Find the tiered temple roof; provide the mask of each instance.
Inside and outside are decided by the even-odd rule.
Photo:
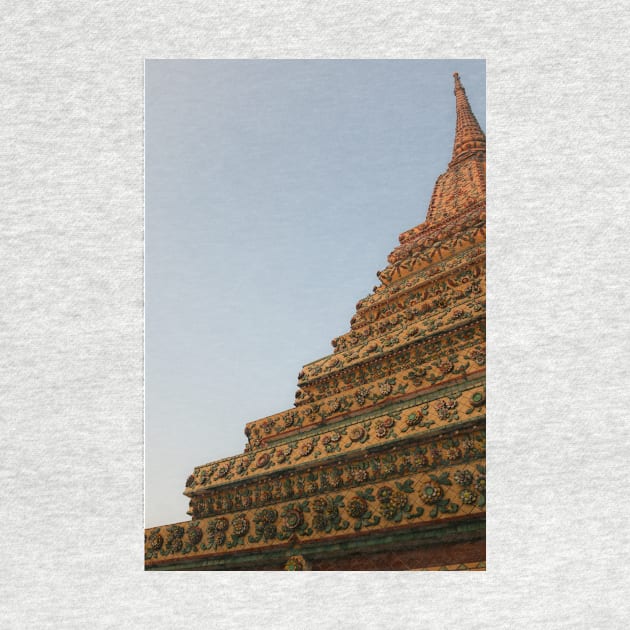
[[[185,494],[190,498],[189,521],[145,530],[145,560],[147,569],[207,570],[220,569],[354,569],[481,570],[485,568],[485,136],[472,112],[459,76],[455,73],[456,127],[453,155],[447,170],[436,181],[425,222],[401,234],[385,269],[377,273],[381,285],[359,302],[348,332],[333,340],[333,353],[306,365],[299,374],[295,407],[247,424],[245,453],[196,467],[186,483]]]

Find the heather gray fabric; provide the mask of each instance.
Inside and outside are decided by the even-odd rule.
[[[627,460],[628,346],[626,233],[628,161],[624,68],[628,17],[622,2],[490,3],[451,2],[431,8],[413,1],[361,4],[354,2],[165,2],[154,3],[4,3],[2,69],[2,309],[0,383],[3,560],[0,597],[0,624],[6,628],[172,627],[369,628],[561,628],[624,627],[628,612],[622,593],[627,584],[628,511],[621,472]],[[332,58],[485,57],[488,61],[488,106],[489,490],[488,571],[484,573],[265,573],[144,573],[142,569],[143,381],[143,60],[155,58],[310,57]]]

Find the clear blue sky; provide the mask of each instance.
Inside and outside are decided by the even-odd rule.
[[[452,72],[459,72],[473,110],[485,130],[485,62],[481,60],[195,61],[150,60],[146,65],[146,328],[145,520],[148,527],[187,519],[187,500],[181,493],[194,466],[243,452],[245,423],[292,407],[300,366],[331,353],[331,339],[347,331],[358,300],[370,293],[399,233],[423,221],[435,180],[446,168],[451,155],[455,124]]]

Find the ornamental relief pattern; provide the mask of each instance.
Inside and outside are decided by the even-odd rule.
[[[392,444],[398,440],[466,422],[467,425],[475,421],[483,423],[485,418],[485,392],[482,385],[462,392],[454,392],[436,399],[413,405],[401,410],[389,410],[387,415],[361,421],[291,442],[287,442],[263,451],[197,468],[187,480],[185,494],[189,496],[205,494],[210,487],[219,487],[237,480],[254,478],[254,483],[274,472],[289,470],[297,464],[306,463],[321,468],[328,465],[327,460],[334,459],[336,454],[361,455],[366,446]],[[477,456],[479,449],[474,447],[474,442],[467,442],[462,456]],[[362,475],[353,468],[346,475],[347,480]],[[442,461],[437,450],[431,460],[436,467]],[[307,478],[306,483],[314,480]]]
[[[431,247],[437,241],[442,241],[456,236],[462,231],[482,225],[485,221],[485,203],[477,201],[464,212],[455,217],[444,220],[436,224],[422,224],[416,230],[412,237],[407,232],[400,236],[401,244],[388,256],[388,261],[393,264],[404,259],[420,249]]]
[[[439,277],[447,273],[451,270],[460,268],[468,264],[485,259],[485,242],[480,242],[446,260],[437,262],[423,269],[416,271],[413,276],[409,276],[387,286],[375,287],[375,292],[359,300],[356,305],[357,317],[363,317],[399,293],[407,290],[412,286],[418,286],[421,282]]]
[[[480,295],[485,295],[485,274],[483,268],[483,262],[479,261],[456,270],[450,271],[435,281],[424,282],[420,288],[412,286],[403,293],[392,297],[381,305],[379,309],[372,309],[360,318],[355,315],[351,321],[351,330],[335,340],[335,345],[339,346],[352,341],[352,335],[365,334],[366,329],[376,333],[382,332],[394,325],[412,320],[410,313],[416,316],[425,316],[438,308],[442,308],[449,305],[435,300],[440,299],[463,299]],[[414,313],[409,309],[417,309],[419,313]],[[456,289],[447,294],[448,289]]]
[[[427,212],[427,219],[422,223],[407,230],[399,235],[399,242],[401,246],[417,240],[426,235],[432,235],[454,224],[459,220],[459,217],[444,217],[439,219],[434,216],[430,221]],[[465,225],[471,215],[477,215],[485,212],[485,195],[480,195],[478,200],[468,206],[466,210],[461,213],[461,226]],[[483,175],[485,189],[485,169]],[[396,247],[392,253],[396,252],[400,247]]]
[[[327,372],[341,369],[357,359],[357,350],[354,346],[367,343],[396,328],[403,328],[421,324],[423,319],[441,314],[437,310],[448,310],[458,301],[467,300],[485,302],[485,277],[473,268],[463,271],[439,285],[433,286],[423,302],[411,294],[404,300],[389,301],[383,309],[383,317],[370,323],[364,323],[334,340],[337,346],[343,346],[345,349],[304,366],[298,377],[298,382],[308,382],[321,376]]]
[[[451,240],[444,242],[437,242],[430,247],[414,253],[408,257],[391,265],[376,274],[382,284],[389,284],[395,280],[400,279],[423,268],[432,263],[446,258],[469,247],[485,240],[485,226],[481,225],[469,229],[459,234]]]
[[[395,375],[396,372],[410,366],[402,364],[400,358],[410,352],[420,361],[426,362],[431,360],[434,353],[438,353],[445,348],[456,348],[461,342],[470,340],[469,329],[483,326],[485,318],[485,302],[473,301],[467,304],[446,311],[442,315],[424,322],[424,328],[417,325],[410,325],[403,331],[393,333],[364,344],[364,351],[354,356],[357,360],[333,371],[334,360],[327,365],[328,372],[299,386],[296,406],[301,405],[321,397],[333,395],[347,389],[353,385],[364,384],[366,375],[375,378]]]
[[[303,389],[314,381],[325,377],[332,373],[342,370],[359,360],[381,355],[406,344],[415,339],[421,340],[443,330],[449,330],[455,323],[473,319],[485,314],[485,301],[482,297],[483,291],[479,281],[474,281],[469,288],[469,296],[452,290],[446,291],[444,295],[419,307],[411,307],[393,317],[374,326],[369,326],[355,333],[350,333],[344,343],[348,349],[343,355],[332,355],[321,362],[304,368],[298,377],[298,385]]]
[[[317,412],[322,419],[334,414],[338,415],[354,409],[359,409],[368,403],[376,404],[385,399],[408,393],[408,378],[409,361],[404,361],[408,354],[415,355],[412,370],[419,375],[422,371],[423,378],[414,383],[419,387],[423,381],[427,385],[450,379],[455,375],[465,374],[471,365],[462,358],[470,343],[455,344],[449,347],[447,342],[442,344],[443,351],[436,356],[433,352],[422,352],[422,348],[411,348],[396,355],[385,356],[380,360],[362,365],[360,370],[349,370],[305,387],[298,391],[300,402],[296,405],[318,402],[319,406]],[[334,409],[324,408],[324,402],[337,407]],[[332,401],[324,400],[340,394],[344,394]],[[357,404],[353,404],[353,397]]]
[[[247,424],[245,430],[248,440],[248,449],[261,447],[271,436],[318,424],[349,412],[361,410],[395,397],[410,394],[435,385],[461,379],[480,370],[486,361],[470,360],[471,354],[475,348],[484,352],[485,321],[478,320],[440,336],[400,349],[372,362],[367,362],[333,376],[321,384],[322,389],[296,408]]]
[[[485,466],[478,461],[436,472],[423,472],[347,490],[330,492],[314,498],[294,500],[268,507],[248,509],[231,516],[213,517],[145,530],[145,558],[148,566],[161,559],[234,552],[240,550],[261,548],[303,539],[333,540],[337,537],[364,530],[391,530],[415,523],[485,512]]]
[[[346,489],[398,477],[403,474],[431,471],[458,462],[463,464],[483,458],[485,454],[485,435],[481,432],[469,433],[420,446],[409,447],[402,450],[399,456],[392,453],[379,455],[367,460],[350,462],[344,465],[331,466],[306,473],[289,475],[281,479],[276,478],[261,480],[234,489],[214,491],[191,499],[190,512],[194,519],[220,514],[226,514],[248,508],[269,506],[283,500],[297,500],[335,489]]]
[[[392,287],[390,292],[378,303],[355,313],[350,322],[351,331],[333,340],[333,346],[339,347],[341,342],[353,332],[357,332],[362,328],[389,318],[392,314],[396,315],[408,308],[412,307],[421,306],[423,314],[432,307],[424,307],[423,302],[439,296],[447,286],[456,288],[458,284],[462,284],[462,280],[467,277],[471,280],[485,277],[484,256],[482,254],[473,260],[431,278],[421,277],[416,274],[411,278],[404,280]]]
[[[461,229],[455,229],[459,226],[453,225],[457,219],[443,221],[440,225],[429,231],[422,233],[395,248],[388,257],[389,264],[380,273],[400,267],[404,268],[412,259],[417,258],[425,261],[425,267],[435,261],[435,255],[437,251],[449,252],[449,257],[455,256],[459,252],[463,251],[459,244],[467,240],[471,244],[478,239],[469,240],[470,236],[478,234],[480,228],[483,229],[485,225],[485,207],[481,204],[461,218]],[[442,255],[438,258],[444,260],[447,257]],[[464,234],[466,238],[462,241]]]
[[[298,377],[298,384],[301,386],[335,371],[339,371],[359,359],[368,357],[376,352],[382,353],[406,343],[411,339],[429,336],[442,328],[447,329],[456,318],[450,318],[454,311],[464,309],[471,313],[469,317],[473,317],[485,312],[485,282],[478,280],[473,280],[462,289],[458,290],[447,288],[437,297],[417,306],[412,305],[375,324],[368,324],[337,339],[347,349],[342,353],[334,354],[303,368]]]
[[[471,205],[485,205],[485,185],[486,181],[485,170],[485,152],[468,158],[457,164],[451,164],[446,172],[439,176],[437,180],[427,214],[427,223],[441,222],[464,214]]]
[[[430,389],[436,384],[440,383],[446,385],[458,383],[465,377],[476,378],[485,361],[485,354],[482,344],[467,346],[458,354],[444,355],[421,368],[410,369],[397,376],[349,390],[345,395],[339,396],[307,408],[303,418],[296,422],[290,411],[285,415],[291,426],[299,427],[303,431],[315,429],[325,423],[331,424],[348,413],[362,410],[369,411],[379,403],[389,400],[394,402],[403,394],[408,392],[420,395],[423,389]],[[295,431],[287,430],[286,422],[272,418],[267,421],[263,421],[251,430],[245,453],[250,453],[280,440],[286,441],[295,435]]]

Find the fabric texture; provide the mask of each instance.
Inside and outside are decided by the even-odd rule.
[[[623,126],[628,15],[622,2],[491,3],[339,2],[165,2],[22,2],[4,5],[2,77],[2,308],[0,382],[3,569],[0,581],[0,617],[4,628],[172,627],[381,628],[623,627],[627,617],[628,510],[620,477],[627,461],[628,407],[627,234],[628,130]],[[488,570],[484,573],[304,573],[300,576],[250,573],[144,573],[143,564],[143,68],[144,58],[486,58],[488,63],[488,466]]]

